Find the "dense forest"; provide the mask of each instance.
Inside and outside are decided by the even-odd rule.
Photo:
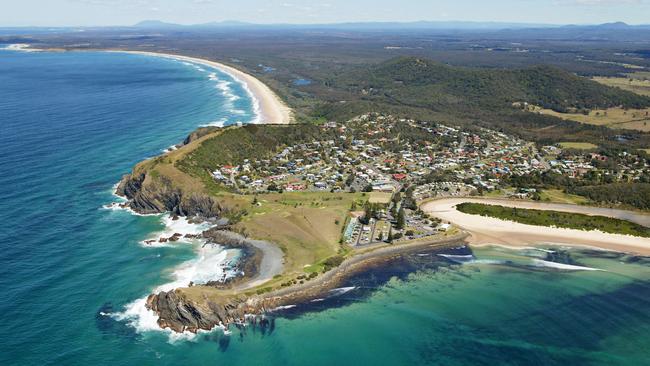
[[[69,49],[109,49],[114,48],[166,52],[206,58],[226,63],[250,73],[265,82],[288,102],[300,122],[318,122],[328,119],[342,121],[367,112],[378,112],[457,125],[490,127],[544,144],[560,141],[590,142],[609,147],[647,148],[650,144],[650,135],[633,131],[625,131],[625,141],[621,142],[619,131],[518,111],[511,107],[511,102],[525,101],[560,111],[570,107],[608,106],[622,104],[630,107],[647,105],[646,99],[615,89],[609,89],[577,76],[621,76],[631,71],[629,66],[650,68],[650,59],[647,55],[649,29],[634,27],[611,28],[607,26],[551,30],[531,29],[493,31],[429,29],[338,29],[280,28],[168,29],[126,28],[120,29],[95,29],[84,32],[45,32],[13,39],[43,47],[61,47]],[[296,85],[298,79],[308,81]]]
[[[345,119],[369,111],[374,111],[467,126],[482,126],[496,129],[544,144],[562,141],[584,141],[593,142],[606,147],[621,146],[619,132],[600,126],[585,125],[548,116],[524,112],[513,107],[513,103],[526,102],[561,111],[572,109],[603,108],[618,106],[633,108],[650,106],[650,98],[602,85],[554,67],[539,66],[522,69],[483,69],[451,66],[416,57],[401,57],[369,67],[361,67],[342,73],[328,81],[331,87],[348,93],[346,101],[323,101],[311,112],[314,116],[326,119]],[[650,145],[650,134],[631,131],[626,133],[625,143],[630,147],[644,147]]]
[[[571,193],[577,194],[586,197],[595,202],[610,204],[623,204],[645,210],[650,210],[650,183],[614,183],[611,184],[575,187],[570,190]]]
[[[650,99],[621,89],[611,88],[551,66],[539,66],[523,69],[508,70],[455,67],[416,57],[403,57],[382,63],[376,66],[359,70],[355,70],[341,76],[339,82],[362,94],[384,98],[406,105],[419,106],[439,110],[446,110],[451,108],[478,107],[490,110],[497,110],[511,106],[513,102],[526,102],[563,112],[570,108],[606,108],[620,105],[632,108],[650,107]]]

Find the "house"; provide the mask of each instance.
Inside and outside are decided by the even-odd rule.
[[[224,175],[228,175],[236,171],[236,167],[235,167],[231,165],[224,165],[221,170]]]
[[[218,170],[213,171],[212,174],[213,178],[217,180],[224,181],[222,180],[227,180],[227,177],[224,176],[221,171],[217,169]]]
[[[290,192],[291,191],[302,191],[306,189],[305,185],[298,183],[291,183],[286,185],[285,190]]]

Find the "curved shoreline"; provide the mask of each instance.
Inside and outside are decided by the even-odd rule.
[[[293,122],[293,112],[280,97],[261,81],[253,76],[231,66],[219,62],[193,57],[164,53],[140,51],[122,50],[109,50],[108,52],[115,52],[166,58],[188,62],[215,68],[227,74],[244,85],[244,87],[254,100],[258,111],[259,120],[255,123],[268,124],[288,124]]]
[[[176,289],[171,291],[152,294],[146,299],[146,308],[157,315],[157,323],[160,328],[179,333],[197,333],[201,331],[210,331],[216,328],[226,328],[232,324],[243,324],[248,317],[260,315],[328,296],[347,279],[369,268],[380,265],[402,255],[425,250],[440,250],[465,244],[467,233],[462,233],[396,245],[389,245],[367,252],[357,254],[345,260],[337,267],[309,281],[257,295],[248,295],[240,292],[228,294],[214,288],[203,286]]]
[[[92,51],[121,53],[141,55],[179,60],[210,67],[217,69],[243,84],[245,89],[252,97],[259,120],[254,123],[267,124],[291,124],[294,120],[294,114],[291,108],[273,91],[259,79],[245,72],[233,67],[220,62],[195,57],[159,52],[141,51],[117,49],[110,50],[102,49],[88,50],[80,52]],[[60,49],[44,49],[34,48],[27,44],[10,44],[0,50],[24,52],[58,52],[63,51]]]
[[[511,207],[553,210],[560,209],[564,212],[569,212],[596,215],[600,215],[628,220],[634,217],[634,222],[647,223],[650,216],[629,211],[610,209],[604,213],[601,208],[593,208],[578,205],[574,207],[532,202],[474,198],[445,198],[426,201],[420,205],[422,210],[445,221],[450,222],[469,232],[471,236],[467,241],[472,245],[484,245],[497,244],[518,247],[540,244],[558,244],[572,246],[583,246],[615,251],[635,253],[643,255],[650,255],[650,239],[626,235],[605,233],[597,231],[586,231],[571,229],[529,225],[494,218],[462,213],[455,208],[456,205],[465,202],[490,204]]]

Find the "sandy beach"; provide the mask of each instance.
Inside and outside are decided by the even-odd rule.
[[[293,112],[280,97],[261,81],[251,75],[230,66],[217,62],[199,58],[170,54],[154,52],[119,50],[110,50],[109,52],[116,52],[136,54],[175,59],[215,68],[229,75],[243,84],[254,100],[256,111],[258,115],[257,123],[264,124],[288,124],[293,122]],[[47,50],[33,48],[28,44],[12,44],[5,47],[4,50],[31,52]]]
[[[145,55],[149,56],[170,58],[184,61],[215,68],[231,76],[242,83],[254,99],[258,110],[259,118],[258,123],[265,124],[290,124],[293,120],[293,111],[280,98],[276,93],[271,90],[268,86],[258,79],[233,67],[221,63],[198,58],[179,55],[139,51],[128,51],[112,51],[115,52],[120,52]]]
[[[648,221],[648,215],[622,210],[594,208],[583,206],[561,205],[519,201],[512,201],[492,199],[454,198],[427,201],[420,207],[427,213],[456,225],[469,232],[471,236],[467,240],[470,244],[477,245],[493,244],[520,247],[538,244],[557,244],[575,246],[585,246],[644,255],[650,255],[650,238],[605,233],[597,231],[584,231],[580,230],[529,225],[476,215],[465,214],[456,210],[455,206],[464,202],[472,202],[505,206],[522,208],[543,209],[606,216],[629,220],[639,223]]]

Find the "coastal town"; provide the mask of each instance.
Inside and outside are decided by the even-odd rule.
[[[443,124],[369,113],[343,123],[331,122],[324,123],[321,128],[324,139],[282,147],[276,155],[267,159],[245,159],[242,165],[220,165],[212,171],[212,179],[239,194],[252,195],[273,192],[364,192],[369,198],[364,207],[352,207],[350,217],[343,232],[343,242],[355,247],[419,238],[448,230],[451,226],[427,215],[418,209],[418,203],[431,198],[483,196],[528,200],[542,200],[542,192],[532,186],[542,177],[574,181],[599,179],[606,182],[635,182],[648,180],[648,162],[640,156],[623,152],[616,156],[609,156],[595,152],[563,147],[559,144],[538,147],[534,144],[500,132],[484,128],[464,129]]]
[[[0,365],[221,365],[310,366],[351,365],[650,365],[650,0],[432,1],[317,1],[25,0],[4,2],[0,16],[0,94],[3,226]]]

